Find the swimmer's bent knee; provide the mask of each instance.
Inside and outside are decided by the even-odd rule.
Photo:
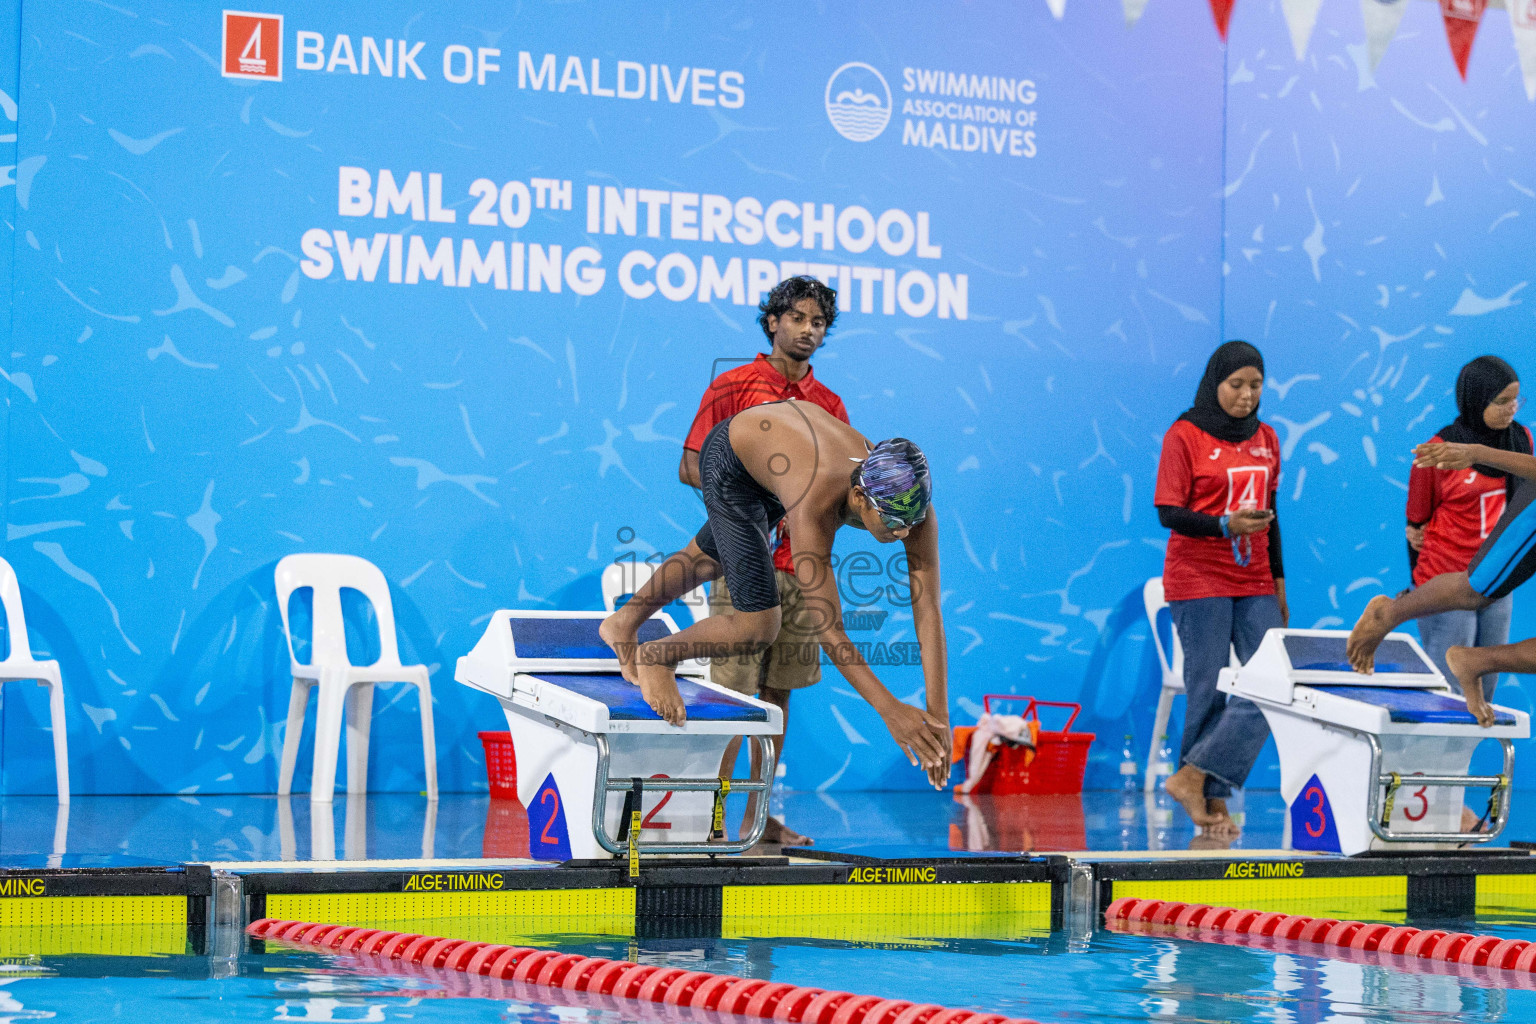
[[[774,642],[779,633],[782,620],[780,607],[776,606],[762,611],[746,612],[738,611],[730,618],[737,631],[736,641],[743,649],[732,654],[759,654]]]

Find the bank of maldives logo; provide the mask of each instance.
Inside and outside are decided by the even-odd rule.
[[[230,10],[223,10],[222,75],[229,77],[276,81],[282,81],[282,16]]]
[[[853,142],[866,142],[878,137],[889,123],[892,110],[891,95],[885,79],[873,66],[859,62],[849,62],[836,70],[827,82],[825,104],[830,122],[838,133]]]

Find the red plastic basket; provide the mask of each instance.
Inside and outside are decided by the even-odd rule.
[[[527,813],[520,803],[515,800],[493,798],[489,801],[481,852],[485,858],[506,859],[521,858],[526,859],[530,857],[530,837]],[[1082,845],[1072,849],[1083,849]]]
[[[1072,712],[1060,731],[1039,731],[1034,756],[1031,760],[1026,747],[1004,745],[999,749],[973,793],[1012,794],[1073,794],[1081,792],[1090,747],[1096,736],[1091,733],[1072,733],[1071,726],[1082,709],[1079,703],[1047,701],[1011,695],[993,694],[984,696],[984,710],[990,714],[992,701],[1029,701],[1023,716],[1039,721],[1039,707],[1069,708]]]
[[[518,796],[517,789],[517,776],[515,752],[510,731],[481,731],[478,735],[483,744],[491,799],[516,800]]]

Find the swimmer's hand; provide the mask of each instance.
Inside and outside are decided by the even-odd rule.
[[[947,759],[944,764],[927,769],[928,782],[937,790],[943,790],[949,781],[952,766]]]
[[[1478,449],[1482,446],[1445,442],[1425,442],[1414,447],[1415,460],[1414,468],[1431,468],[1445,470],[1458,470],[1470,467],[1477,461]]]
[[[681,727],[686,721],[686,710],[678,689],[673,667],[665,664],[655,665],[641,663],[636,668],[643,699],[656,713],[670,725]]]
[[[907,756],[913,766],[921,766],[925,771],[936,773],[942,768],[947,779],[949,759],[949,738],[947,729],[927,713],[910,705],[897,701],[879,713],[898,746]]]

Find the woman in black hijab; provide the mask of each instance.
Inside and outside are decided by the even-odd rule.
[[[1512,483],[1505,472],[1483,464],[1466,469],[1415,468],[1410,472],[1406,530],[1415,587],[1442,573],[1463,573],[1503,512]],[[1476,444],[1503,451],[1531,454],[1531,431],[1514,421],[1520,404],[1520,382],[1513,368],[1498,356],[1484,355],[1462,366],[1456,383],[1457,418],[1432,437],[1431,443]],[[1500,645],[1508,642],[1513,596],[1507,595],[1478,609],[1454,609],[1420,617],[1417,623],[1426,652],[1458,692],[1462,688],[1447,665],[1446,653],[1452,646],[1483,647]],[[1483,677],[1483,697],[1491,698],[1497,674]]]
[[[1273,429],[1257,418],[1264,377],[1263,355],[1246,341],[1228,341],[1211,356],[1192,404],[1169,429],[1164,438],[1154,499],[1162,524],[1170,530],[1162,586],[1183,651],[1187,710],[1178,771],[1165,784],[1198,826],[1219,837],[1237,833],[1224,799],[1244,783],[1270,731],[1260,711],[1249,701],[1228,698],[1216,689],[1219,671],[1228,665],[1230,649],[1245,663],[1269,629],[1284,625],[1287,618],[1278,524],[1273,509],[1280,468],[1280,443]]]

